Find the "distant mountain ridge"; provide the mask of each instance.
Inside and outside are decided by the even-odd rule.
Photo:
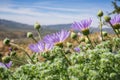
[[[15,22],[15,21],[10,21],[10,20],[0,19],[0,28],[2,30],[4,29],[5,30],[6,29],[14,30],[14,29],[33,29],[33,25],[23,24],[23,23]],[[60,29],[69,29],[71,25],[71,24],[42,25],[42,28],[44,28],[44,29],[47,28],[48,29],[60,30]],[[5,29],[4,29],[5,28]]]
[[[26,37],[26,33],[29,31],[33,32],[34,34],[35,32],[35,31],[33,27],[33,25],[30,25],[17,22],[3,19],[0,19],[0,39],[2,39],[6,37],[15,38],[19,38],[24,37],[22,38]],[[42,36],[47,35],[45,34],[52,33],[58,31],[62,29],[70,30],[71,24],[58,24],[56,25],[42,25],[41,32]],[[99,30],[99,28],[91,27],[90,29],[91,33],[98,32]],[[109,32],[109,33],[113,33],[113,30],[110,28],[103,28],[103,30]]]
[[[0,30],[17,30],[15,29],[20,30],[18,29],[22,30],[21,29],[23,30],[24,29],[32,29],[32,26],[30,25],[25,24],[17,22],[11,21],[10,20],[0,19]]]

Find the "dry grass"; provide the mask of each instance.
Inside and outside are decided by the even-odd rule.
[[[29,54],[32,54],[31,50],[28,48],[29,44],[34,43],[34,41],[33,40],[24,38],[25,39],[16,39],[12,40],[13,42],[17,44],[21,47],[25,49]],[[2,53],[2,55],[6,55],[9,54],[9,50],[10,46],[4,46],[1,40],[0,43],[0,53]],[[94,42],[97,41],[95,42],[99,43],[101,42],[100,38],[100,34],[98,33],[93,33],[95,34],[90,34],[89,36],[93,43]],[[79,38],[82,36],[78,36],[80,37],[75,40],[71,39],[70,38],[65,41],[64,44],[66,44],[66,42],[71,42],[73,45],[74,46],[78,45],[78,43],[81,44],[81,42],[79,42]],[[105,39],[109,39],[115,37],[115,35],[113,34],[108,34],[107,38],[106,36]],[[22,52],[19,50],[15,48],[15,49],[17,52],[18,53],[20,54],[18,55],[22,55]],[[84,37],[85,37],[85,36],[84,35]],[[83,43],[82,42],[82,44],[83,44]],[[94,45],[95,45],[95,44],[94,43]]]

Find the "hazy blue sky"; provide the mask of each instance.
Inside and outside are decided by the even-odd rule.
[[[24,23],[30,24],[34,24],[36,21],[42,24],[43,25],[54,24],[71,23],[74,21],[78,21],[82,19],[86,19],[89,18],[93,19],[93,26],[96,26],[97,22],[97,18],[96,14],[98,10],[102,10],[106,13],[112,11],[113,9],[111,2],[113,0],[0,0],[0,18],[5,19],[11,20]]]

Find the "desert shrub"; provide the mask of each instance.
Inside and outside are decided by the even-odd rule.
[[[4,80],[14,80],[15,77],[15,80],[119,80],[120,76],[120,66],[119,68],[120,62],[120,44],[119,42],[120,38],[114,38],[113,40],[109,41],[105,41],[99,44],[93,49],[89,49],[85,51],[77,52],[70,53],[66,54],[67,57],[71,63],[71,65],[67,63],[67,62],[62,53],[65,53],[65,49],[64,51],[63,48],[58,47],[54,47],[54,49],[49,52],[46,52],[40,54],[45,58],[45,61],[41,62],[37,62],[36,64],[26,64],[18,68],[13,72],[12,72],[8,69],[0,68],[0,77]],[[114,48],[116,49],[116,52],[113,51],[115,50],[110,50]],[[13,76],[12,78],[11,76],[12,74]],[[111,43],[112,42],[114,43]],[[11,72],[11,75],[10,74]]]

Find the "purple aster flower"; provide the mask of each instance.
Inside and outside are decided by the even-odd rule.
[[[89,26],[91,25],[92,21],[91,19],[85,19],[87,20],[82,20],[79,22],[74,22],[71,27],[72,29],[77,30],[81,30],[84,35],[88,35],[89,33]]]
[[[70,33],[70,32],[66,30],[62,30],[59,32],[57,32],[50,35],[45,36],[43,39],[45,42],[56,44],[57,43],[61,43],[67,39],[69,37]]]
[[[32,44],[28,47],[34,52],[45,52],[51,50],[53,48],[53,44],[42,42],[44,41],[40,41],[36,44]]]
[[[120,14],[119,14],[115,16],[114,17],[114,18],[110,20],[110,22],[113,26],[115,29],[119,29],[120,27]]]
[[[59,41],[59,38],[56,33],[54,33],[52,34],[46,35],[43,39],[44,42],[51,43],[55,43]]]
[[[70,32],[65,30],[62,30],[56,34],[59,36],[59,42],[62,42],[68,38],[70,34]]]
[[[12,61],[8,62],[10,63],[5,63],[5,64],[1,62],[0,63],[0,67],[6,68],[10,68],[12,64]]]
[[[78,30],[83,30],[89,28],[90,24],[91,26],[92,20],[90,19],[86,20],[82,20],[79,22],[74,22],[71,27],[73,28],[71,29]]]
[[[75,47],[74,49],[76,52],[80,52],[80,48],[79,47]]]

